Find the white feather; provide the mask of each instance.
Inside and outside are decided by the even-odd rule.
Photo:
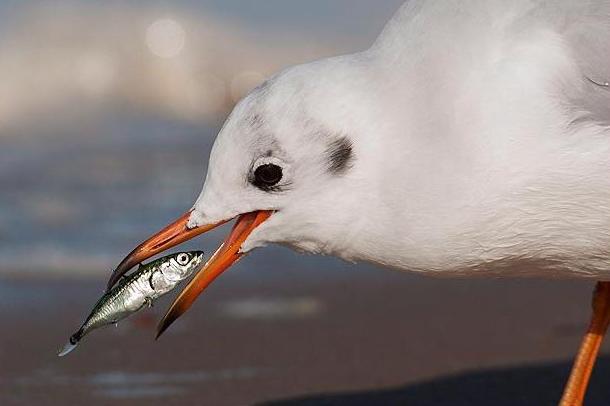
[[[219,135],[212,152],[206,183],[191,219],[192,226],[229,218],[251,210],[272,209],[279,211],[254,231],[242,247],[243,252],[270,242],[288,244],[304,251],[337,255],[352,261],[362,260],[400,269],[450,275],[481,273],[583,276],[610,279],[610,90],[602,84],[610,80],[610,1],[476,0],[411,0],[398,11],[373,46],[364,52],[327,59],[287,69],[245,98],[235,109]],[[270,150],[284,168],[285,191],[277,193],[262,192],[247,182],[253,163]],[[329,142],[336,136],[346,136],[353,142],[354,162],[343,175],[328,173],[324,155]]]

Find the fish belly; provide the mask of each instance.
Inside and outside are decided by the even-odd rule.
[[[100,308],[91,318],[85,327],[86,332],[96,329],[103,326],[116,323],[142,308],[146,302],[146,293],[134,285],[125,289],[119,294],[113,297]]]

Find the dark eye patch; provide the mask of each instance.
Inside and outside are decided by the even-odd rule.
[[[352,142],[347,137],[343,136],[332,141],[327,147],[326,152],[329,172],[336,174],[342,174],[349,168],[353,161],[354,157]]]

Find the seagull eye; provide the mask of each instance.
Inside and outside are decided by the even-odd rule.
[[[180,253],[177,258],[177,262],[181,265],[186,265],[188,262],[188,255],[184,253]]]
[[[282,178],[283,173],[281,167],[277,165],[269,163],[270,164],[264,164],[257,167],[254,172],[254,178],[252,183],[256,186],[264,190],[272,187],[276,185]]]

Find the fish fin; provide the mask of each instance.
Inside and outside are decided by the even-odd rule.
[[[68,341],[60,351],[58,354],[59,357],[62,357],[74,350],[79,343],[84,334],[84,331],[82,326],[78,331],[71,336]]]
[[[62,357],[73,351],[77,346],[78,345],[78,341],[73,343],[72,340],[69,340],[60,351],[58,354],[58,357]]]

